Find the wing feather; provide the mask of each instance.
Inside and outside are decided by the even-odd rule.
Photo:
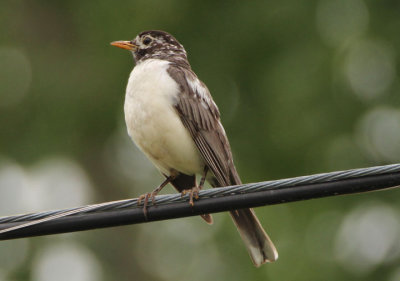
[[[207,88],[190,69],[171,64],[168,69],[169,74],[177,82],[180,87],[180,92],[175,107],[184,125],[189,131],[193,139],[203,158],[215,177],[218,186],[223,186],[235,184],[241,184],[240,179],[234,165],[229,143],[224,130],[220,121],[220,113]]]

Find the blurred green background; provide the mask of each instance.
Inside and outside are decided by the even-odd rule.
[[[400,2],[392,0],[374,1],[353,0],[279,1],[30,1],[6,1],[0,2],[0,215],[4,215],[70,207],[137,196],[154,188],[163,179],[131,142],[126,133],[123,114],[124,94],[128,76],[134,64],[131,54],[108,45],[111,41],[132,39],[142,30],[161,29],[170,32],[185,46],[193,69],[208,86],[221,111],[223,123],[230,139],[237,167],[244,183],[400,162],[400,82],[398,73],[400,48]],[[196,217],[154,223],[4,242],[0,242],[0,281],[38,280],[42,281],[143,280],[375,280],[400,281],[400,190],[323,199],[258,208],[257,214],[279,250],[279,261],[254,269],[228,214],[217,214],[212,228]],[[170,186],[163,192],[174,192]]]

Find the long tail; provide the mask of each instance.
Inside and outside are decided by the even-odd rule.
[[[254,265],[258,267],[264,263],[275,261],[278,257],[277,251],[271,240],[262,227],[253,210],[254,209],[238,209],[240,210],[231,211],[230,214],[236,226],[245,245]],[[179,192],[192,187],[195,186],[195,176],[191,176],[183,174],[180,174],[171,182]],[[226,180],[227,183],[220,183],[216,178],[212,176],[207,179],[213,187],[228,185],[228,182],[234,184],[240,184],[241,182],[239,177],[233,165],[232,167],[231,174],[232,176]],[[200,215],[207,223],[212,224],[213,220],[210,214]]]
[[[278,259],[278,253],[273,243],[267,234],[262,227],[260,223],[253,210],[254,209],[238,209],[240,210],[231,211],[230,214],[238,230],[250,256],[254,265],[258,267],[263,264],[267,262],[272,262]]]
[[[278,257],[278,253],[273,243],[267,234],[264,230],[255,214],[254,209],[240,209],[229,212],[237,228],[242,239],[251,258],[254,265],[258,267],[267,262],[274,262]],[[221,186],[215,178],[209,181],[213,187]],[[230,180],[236,184],[241,184],[240,180],[237,174],[235,174],[235,177]]]

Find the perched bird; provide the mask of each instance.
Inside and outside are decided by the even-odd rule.
[[[189,193],[191,205],[206,180],[214,187],[219,187],[242,184],[234,165],[230,146],[224,129],[221,123],[219,111],[207,87],[194,73],[188,61],[185,49],[172,35],[163,31],[152,30],[142,32],[130,41],[114,41],[111,45],[132,51],[136,65],[131,72],[126,90],[124,109],[128,134],[139,148],[165,177],[165,181],[155,190],[140,197],[144,202],[145,208],[150,197],[153,201],[155,195],[166,185],[170,183],[180,192]],[[271,262],[277,260],[278,254],[272,242],[264,230],[252,209],[241,209],[229,212],[233,219],[255,266],[259,266],[266,262]],[[201,217],[208,223],[212,223],[212,215],[206,214]],[[196,175],[202,175],[199,186],[196,185]]]

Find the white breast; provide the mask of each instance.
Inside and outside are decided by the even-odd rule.
[[[173,106],[174,102],[177,98],[179,89],[178,85],[169,75],[167,71],[169,62],[155,59],[150,59],[141,63],[134,68],[130,75],[127,87],[124,107],[125,113],[125,118],[129,135],[136,144],[163,174],[168,175],[177,171],[190,175],[202,172],[204,163],[197,148],[188,131],[183,125]]]

